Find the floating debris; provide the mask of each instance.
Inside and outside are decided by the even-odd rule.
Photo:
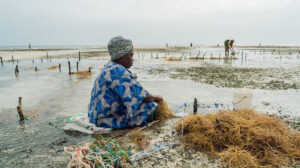
[[[54,70],[59,68],[59,65],[55,65],[57,66],[52,66],[46,69],[49,70]]]
[[[27,118],[31,117],[29,118],[38,118],[39,117],[38,113],[41,111],[39,109],[35,109],[33,110],[29,110],[24,113],[24,114]]]
[[[182,59],[182,57],[170,57],[166,58],[166,61],[181,61]]]

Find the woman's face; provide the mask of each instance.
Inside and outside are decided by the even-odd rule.
[[[124,57],[124,61],[125,59],[124,64],[123,66],[128,69],[133,65],[133,61],[134,61],[133,57],[134,53],[133,49],[125,56]]]

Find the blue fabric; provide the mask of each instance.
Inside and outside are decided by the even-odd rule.
[[[92,89],[88,115],[91,123],[93,123],[100,127],[113,128],[135,127],[147,124],[147,119],[156,108],[157,104],[153,102],[145,103],[141,103],[149,93],[147,92],[133,76],[131,72],[119,64],[109,61],[107,65],[104,67],[103,71],[99,74],[94,83],[93,89]]]

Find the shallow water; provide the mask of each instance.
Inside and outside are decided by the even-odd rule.
[[[78,80],[76,76],[69,76],[67,63],[68,59],[63,58],[61,59],[43,60],[42,64],[40,60],[30,61],[19,61],[20,72],[18,78],[15,77],[14,70],[16,63],[9,62],[5,62],[3,67],[0,64],[0,133],[1,137],[0,142],[0,167],[65,167],[69,160],[69,156],[63,152],[63,147],[72,144],[77,144],[91,139],[91,137],[86,135],[76,136],[68,134],[61,129],[61,124],[63,119],[78,113],[86,113],[94,80],[101,69],[107,61],[103,58],[82,59],[79,64],[79,70],[87,70],[90,66],[94,67],[92,70],[93,74],[91,79],[83,80]],[[186,115],[191,112],[194,98],[198,98],[199,108],[198,112],[205,113],[214,112],[220,109],[233,109],[233,92],[237,89],[231,88],[218,88],[214,86],[195,82],[188,80],[175,80],[164,77],[153,76],[146,73],[145,69],[159,66],[163,63],[175,66],[181,66],[184,64],[192,66],[205,64],[203,61],[166,62],[163,58],[151,60],[149,58],[139,59],[136,54],[134,66],[131,70],[138,75],[138,79],[141,83],[150,93],[160,95],[164,98],[175,112],[179,115]],[[278,114],[285,115],[300,116],[300,101],[299,90],[280,90],[276,91],[252,89],[253,97],[252,105],[259,111]],[[23,123],[19,123],[16,109],[19,96],[23,98],[22,108],[25,113],[29,114],[29,119]],[[60,62],[62,66],[62,73],[58,69],[52,70],[47,70],[48,67],[59,64]],[[72,66],[72,71],[76,71],[76,63],[78,60],[74,58],[69,58]],[[37,66],[41,71],[27,70],[26,69]],[[268,107],[262,103],[264,101],[269,103]],[[30,110],[37,112],[35,114],[29,113]]]

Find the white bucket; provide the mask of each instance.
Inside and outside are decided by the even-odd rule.
[[[233,92],[233,106],[234,110],[243,109],[251,109],[252,107],[252,100],[253,96],[251,91],[247,90],[237,90]]]

